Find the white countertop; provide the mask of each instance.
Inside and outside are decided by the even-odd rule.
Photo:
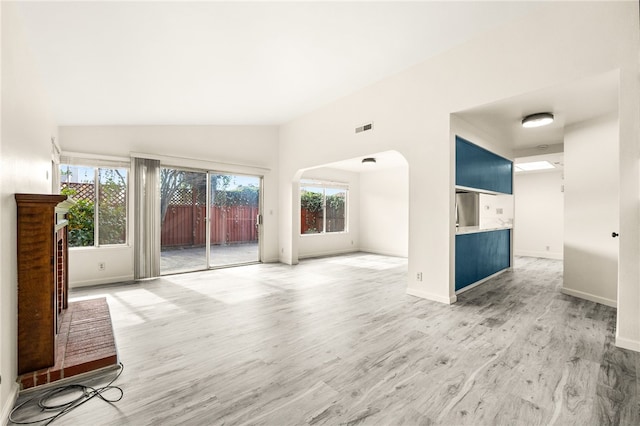
[[[456,229],[456,235],[475,233],[492,231],[508,229],[513,229],[512,225],[504,225],[506,226],[501,226],[482,228],[478,226],[474,226],[458,227]]]

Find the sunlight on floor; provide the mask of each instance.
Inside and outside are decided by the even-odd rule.
[[[126,321],[127,325],[134,325],[143,323],[154,319],[163,318],[172,313],[185,312],[185,310],[161,297],[145,289],[137,288],[119,291],[104,295],[107,299],[109,306],[118,310],[126,314]],[[90,297],[81,297],[70,299],[70,301],[81,300],[98,296],[92,296]]]
[[[274,287],[264,285],[249,279],[239,279],[236,277],[232,280],[225,279],[216,274],[218,279],[214,282],[208,280],[202,281],[203,275],[200,274],[196,277],[183,275],[163,278],[170,283],[200,294],[204,296],[228,305],[232,305],[248,301],[262,298],[278,292]]]
[[[399,266],[405,266],[407,263],[407,258],[393,257],[384,258],[385,262],[381,262],[379,256],[371,255],[360,255],[358,256],[337,257],[328,261],[329,263],[367,269],[380,270],[385,270],[395,268]]]

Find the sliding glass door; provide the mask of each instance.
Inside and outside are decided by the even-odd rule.
[[[167,274],[200,270],[207,268],[207,256],[206,252],[207,242],[207,173],[190,171],[173,168],[162,167],[160,171],[160,187],[161,251],[160,274]]]
[[[260,261],[259,240],[260,229],[261,177],[227,174],[220,172],[191,171],[177,168],[160,167],[160,210],[161,228],[160,233],[161,251],[160,271],[161,275],[201,270],[256,262]]]
[[[259,261],[260,205],[260,198],[261,178],[256,176],[236,175],[210,171],[209,178],[210,194],[209,198],[210,226],[210,242],[209,267],[218,267],[255,262]]]

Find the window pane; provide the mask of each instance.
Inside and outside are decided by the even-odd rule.
[[[126,239],[127,217],[126,213],[127,187],[127,170],[122,168],[99,168],[99,191],[98,220],[99,245],[120,244],[126,244]]]
[[[301,187],[300,191],[301,201],[301,234],[311,234],[323,232],[323,222],[324,218],[323,205],[323,188],[305,187]]]
[[[68,228],[69,235],[68,242],[69,247],[81,247],[94,245],[94,211],[95,189],[95,169],[91,167],[73,166],[61,164],[60,166],[61,194],[69,196],[77,203],[69,209],[68,216],[69,223]]]
[[[326,196],[326,232],[345,232],[346,206],[346,189],[340,189],[326,188],[325,192]]]

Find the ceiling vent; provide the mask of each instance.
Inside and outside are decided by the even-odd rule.
[[[368,123],[355,129],[355,133],[359,133],[371,130],[373,129],[373,123]]]

